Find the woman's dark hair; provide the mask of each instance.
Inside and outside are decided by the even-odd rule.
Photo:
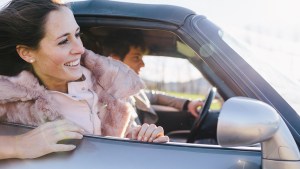
[[[120,56],[121,61],[124,61],[126,54],[130,51],[130,47],[134,47],[139,48],[141,49],[143,53],[146,53],[146,45],[144,39],[144,37],[142,31],[134,29],[118,29],[120,30],[115,30],[111,32],[110,33],[104,40],[104,55],[110,56],[108,55],[113,54]]]
[[[6,75],[11,76],[15,75],[19,73],[23,70],[31,70],[31,65],[23,60],[18,54],[16,50],[16,45],[24,45],[28,47],[33,49],[37,49],[41,40],[45,35],[45,24],[47,20],[48,14],[52,11],[59,10],[61,6],[67,6],[56,0],[13,0],[5,6],[0,12],[0,75]]]

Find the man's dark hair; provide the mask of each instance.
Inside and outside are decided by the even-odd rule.
[[[142,31],[133,29],[118,29],[120,30],[115,30],[111,32],[110,33],[105,39],[104,42],[104,55],[108,56],[112,54],[117,55],[119,56],[121,61],[123,61],[126,55],[130,50],[130,47],[140,48],[144,54],[146,51],[146,46],[144,40]]]

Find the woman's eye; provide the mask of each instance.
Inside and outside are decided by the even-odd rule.
[[[65,39],[58,43],[58,45],[63,45],[68,43],[69,41],[67,37],[66,39]],[[77,38],[81,38],[80,37],[82,33],[79,32],[75,34],[76,39]]]
[[[68,41],[68,39],[64,39],[66,40],[62,40],[62,41],[58,43],[58,45],[62,45],[67,43]]]
[[[82,33],[80,32],[78,33],[77,33],[74,35],[78,38],[79,37],[81,37]]]

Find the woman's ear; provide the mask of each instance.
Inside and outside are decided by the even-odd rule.
[[[35,58],[32,53],[30,48],[28,46],[22,45],[17,45],[16,48],[16,50],[20,57],[24,60],[29,63],[31,63],[35,62]]]

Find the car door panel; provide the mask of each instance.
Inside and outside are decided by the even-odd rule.
[[[241,150],[237,149],[221,148],[218,146],[212,146],[168,143],[164,144],[146,143],[134,141],[100,137],[85,136],[82,140],[74,142],[78,146],[73,152],[53,153],[37,159],[24,159],[26,160],[12,159],[4,160],[0,161],[1,168],[10,169],[38,169],[69,168],[76,169],[82,168],[97,169],[101,168],[110,169],[140,169],[161,168],[184,169],[182,168],[197,169],[202,168],[209,169],[228,168],[241,169],[247,167],[251,167],[251,169],[260,169],[261,153],[257,150]],[[17,134],[29,130],[19,126],[1,125],[1,135],[3,131]]]

